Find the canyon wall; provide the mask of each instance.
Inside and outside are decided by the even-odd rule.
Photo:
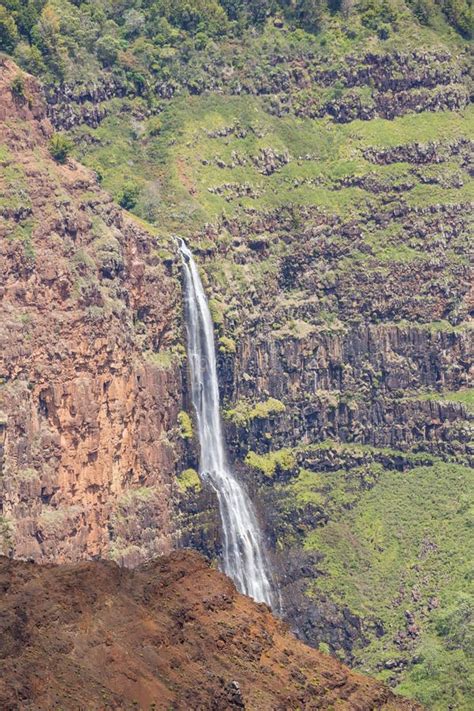
[[[3,550],[20,558],[61,561],[110,556],[128,565],[171,549],[176,531],[172,518],[175,473],[180,444],[177,421],[182,392],[176,321],[181,296],[179,286],[160,256],[157,238],[118,208],[100,188],[94,174],[70,159],[64,166],[54,161],[47,149],[52,130],[37,83],[5,59],[0,64],[2,195],[0,211],[2,291],[1,418],[1,513]],[[16,97],[10,88],[14,79],[20,75],[24,84],[24,96]]]

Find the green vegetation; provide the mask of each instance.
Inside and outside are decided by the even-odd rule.
[[[13,96],[18,100],[25,100],[25,86],[23,78],[21,75],[17,75],[13,80],[11,84],[11,91]]]
[[[469,413],[474,413],[474,388],[463,388],[459,390],[451,392],[446,391],[434,392],[425,392],[416,396],[416,399],[430,400],[433,401],[458,403],[464,406]]]
[[[169,350],[162,350],[157,352],[149,351],[144,352],[144,356],[146,360],[156,366],[161,370],[167,370],[171,368],[176,364],[178,360],[177,355],[173,351]]]
[[[25,257],[31,260],[35,258],[35,252],[33,242],[33,231],[36,223],[31,218],[17,223],[12,230],[8,232],[7,237],[10,240],[19,242],[22,244]]]
[[[121,207],[127,210],[133,210],[137,203],[139,194],[139,187],[135,184],[128,184],[124,186],[118,201]]]
[[[426,143],[448,135],[450,140],[471,135],[473,115],[471,108],[461,114],[453,112],[410,114],[391,120],[354,121],[349,124],[334,125],[323,119],[306,119],[289,116],[277,117],[269,115],[261,99],[254,97],[224,97],[209,95],[177,98],[165,107],[160,116],[161,128],[158,135],[152,136],[148,128],[155,118],[144,121],[140,135],[136,134],[130,115],[113,111],[95,131],[83,126],[74,132],[78,146],[75,156],[101,174],[103,185],[120,201],[127,197],[126,206],[144,219],[153,221],[170,234],[178,232],[188,236],[207,223],[225,217],[240,216],[245,209],[273,210],[292,207],[296,218],[300,206],[317,205],[326,212],[350,219],[365,214],[372,194],[365,188],[349,186],[339,189],[339,182],[355,175],[361,180],[368,176],[386,185],[386,192],[394,191],[400,181],[409,180],[416,185],[406,195],[406,202],[416,204],[431,203],[433,185],[421,185],[404,163],[387,166],[371,164],[363,155],[367,148],[383,149],[416,142]],[[367,234],[366,243],[372,249],[363,256],[365,261],[375,258],[386,264],[395,259],[403,262],[428,258],[423,246],[403,245],[405,235],[401,231],[392,235]],[[261,175],[252,159],[269,146],[278,153],[290,155],[290,161],[268,177]],[[470,202],[474,181],[465,173],[462,185],[455,191],[436,185],[437,203]],[[212,300],[211,311],[216,324],[222,324],[227,306]],[[296,339],[307,332],[310,326],[295,318],[284,331],[293,329]],[[229,188],[220,192],[223,185],[247,185],[254,197],[234,195]],[[140,110],[138,98],[132,104],[132,110]],[[127,200],[132,185],[132,202]],[[221,161],[226,167],[219,168],[216,161]],[[95,137],[93,142],[87,139],[87,134]],[[308,154],[312,160],[300,160]],[[236,154],[243,164],[236,164]],[[221,131],[225,135],[213,137]]]
[[[292,320],[281,328],[274,330],[274,336],[279,339],[293,338],[299,340],[304,339],[310,335],[316,330],[314,326],[302,320]]]
[[[286,408],[283,402],[271,397],[263,401],[258,402],[254,404],[246,400],[240,400],[234,407],[224,411],[224,418],[239,426],[246,426],[255,419],[267,419],[273,416],[284,412]]]
[[[152,487],[147,487],[144,486],[127,490],[121,497],[118,504],[119,510],[125,516],[127,511],[130,507],[134,507],[144,502],[150,501],[156,493],[156,490]]]
[[[13,531],[11,523],[4,515],[0,515],[0,555],[8,555],[11,551],[12,547]]]
[[[223,336],[219,338],[219,352],[225,353],[232,354],[236,352],[236,345],[235,341],[231,338],[227,336]]]
[[[28,468],[20,470],[16,473],[16,477],[20,480],[25,481],[30,481],[35,479],[39,479],[39,475],[38,471],[32,468]]]
[[[287,471],[291,470],[295,467],[296,461],[293,452],[289,449],[286,448],[277,450],[264,455],[260,455],[252,451],[248,453],[245,459],[245,463],[250,467],[260,472],[265,476],[271,478],[278,471]]]
[[[298,473],[298,476],[291,481],[287,488],[288,492],[295,496],[294,500],[297,507],[305,506],[311,504],[320,507],[325,503],[326,499],[318,488],[319,482],[315,480],[315,473],[301,468]]]
[[[449,707],[465,711],[469,711],[472,707],[474,681],[472,669],[472,649],[468,650],[458,649],[447,644],[443,638],[429,637],[418,648],[417,663],[404,681],[398,686],[397,690],[400,694],[417,698],[425,707],[434,711],[444,711]],[[465,622],[472,628],[473,624],[472,599],[470,604],[471,610],[470,619]],[[456,635],[456,627],[452,627],[452,631]]]
[[[58,163],[65,164],[69,155],[70,155],[73,145],[71,140],[67,136],[57,133],[52,136],[49,145],[49,149],[52,156]]]
[[[472,653],[472,619],[474,604],[472,593],[472,562],[474,555],[472,535],[473,470],[458,465],[435,462],[430,467],[416,467],[407,472],[387,470],[376,464],[333,472],[300,470],[297,477],[283,487],[286,505],[296,511],[302,506],[315,505],[329,517],[327,524],[312,528],[306,524],[305,549],[318,551],[324,557],[317,563],[321,574],[311,585],[311,596],[328,595],[336,603],[347,606],[364,620],[381,619],[386,633],[378,637],[367,626],[368,646],[360,646],[355,650],[357,665],[365,671],[387,680],[390,670],[378,671],[385,661],[398,658],[401,654],[395,643],[396,635],[406,629],[405,610],[410,610],[423,633],[422,642],[415,638],[417,662],[400,677],[399,691],[418,698],[431,709],[442,711],[455,699],[457,708],[468,710],[473,702],[469,658]]]
[[[12,53],[28,71],[36,71],[50,78],[66,79],[86,77],[92,79],[106,69],[125,79],[133,87],[144,89],[156,75],[168,81],[178,74],[181,62],[186,62],[192,67],[199,52],[207,52],[212,56],[216,43],[229,42],[235,38],[264,32],[267,24],[273,28],[274,17],[284,18],[289,27],[296,30],[295,36],[301,41],[305,34],[302,30],[321,35],[321,46],[343,44],[360,35],[366,41],[370,36],[386,42],[402,30],[417,26],[419,34],[429,35],[429,27],[449,37],[448,22],[465,37],[471,32],[469,0],[386,0],[362,0],[357,4],[344,0],[295,0],[267,0],[252,4],[245,0],[200,0],[191,4],[186,0],[136,0],[102,3],[99,9],[93,0],[77,2],[66,0],[4,0],[0,5],[0,45],[4,51]],[[194,78],[195,86],[199,86],[200,75],[198,71]]]
[[[214,297],[209,300],[209,308],[214,325],[219,326],[223,325],[227,308],[227,306]]]
[[[61,506],[56,508],[44,506],[38,519],[38,527],[49,535],[54,534],[58,535],[62,532],[67,524],[81,516],[83,513],[83,507],[76,505],[71,506]]]
[[[191,418],[188,413],[184,411],[180,411],[178,414],[178,425],[179,423],[181,437],[185,440],[191,440],[193,436],[193,431],[192,422]]]
[[[185,494],[191,491],[195,492],[199,492],[201,489],[201,482],[198,473],[194,469],[190,468],[185,470],[178,475],[178,488],[181,494]]]

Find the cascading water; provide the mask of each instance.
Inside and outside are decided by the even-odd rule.
[[[223,535],[223,571],[233,579],[239,590],[259,602],[265,602],[272,607],[273,593],[259,527],[252,503],[247,493],[227,465],[220,415],[218,383],[212,319],[201,280],[191,252],[181,239],[179,249],[183,262],[185,282],[186,319],[188,342],[188,355],[190,367],[192,400],[196,413],[201,454],[200,463],[200,472],[203,479],[208,480],[216,491],[222,523]]]

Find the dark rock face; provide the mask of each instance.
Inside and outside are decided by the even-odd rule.
[[[270,55],[266,58],[272,67],[271,71],[254,72],[243,62],[239,71],[224,61],[213,67],[203,58],[203,65],[198,68],[199,79],[192,78],[179,66],[172,81],[163,83],[160,79],[154,79],[154,86],[126,84],[123,79],[105,73],[96,83],[84,85],[50,85],[45,93],[49,117],[56,128],[69,129],[84,123],[95,128],[109,113],[107,102],[113,98],[133,97],[151,94],[164,102],[185,91],[195,94],[217,91],[236,95],[249,94],[266,97],[269,112],[280,116],[286,113],[315,118],[328,116],[338,123],[345,123],[356,119],[369,120],[376,117],[391,119],[409,112],[459,110],[465,107],[470,99],[466,85],[467,67],[451,56],[449,52],[437,51],[369,53],[362,57],[348,55],[335,67],[327,68],[327,59],[310,53],[300,55],[272,54],[270,49]],[[324,101],[325,90],[334,86],[339,86],[341,95]],[[300,97],[304,91],[305,101]]]
[[[229,399],[251,397],[254,392],[267,392],[288,404],[284,415],[276,417],[271,426],[272,436],[271,442],[262,438],[268,423],[256,420],[250,424],[244,440],[240,428],[229,428],[229,437],[233,452],[238,459],[250,448],[260,451],[293,445],[306,438],[313,442],[333,438],[385,447],[405,448],[418,444],[430,452],[450,451],[450,439],[456,440],[457,454],[467,453],[467,438],[459,444],[456,423],[467,415],[461,405],[418,401],[405,401],[402,394],[420,387],[431,388],[440,386],[440,378],[446,390],[455,390],[468,382],[471,339],[467,333],[432,333],[418,329],[393,326],[359,327],[343,335],[310,335],[304,342],[294,339],[279,341],[272,344],[249,337],[239,344],[238,370],[224,392]]]

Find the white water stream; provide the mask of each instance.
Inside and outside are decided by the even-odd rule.
[[[259,602],[265,602],[272,607],[273,595],[268,566],[256,515],[250,498],[227,464],[221,421],[213,325],[204,289],[192,253],[181,240],[179,250],[183,263],[185,287],[186,318],[192,399],[196,414],[201,455],[200,460],[200,474],[203,479],[209,481],[217,495],[223,531],[223,571],[232,578],[239,590]]]

